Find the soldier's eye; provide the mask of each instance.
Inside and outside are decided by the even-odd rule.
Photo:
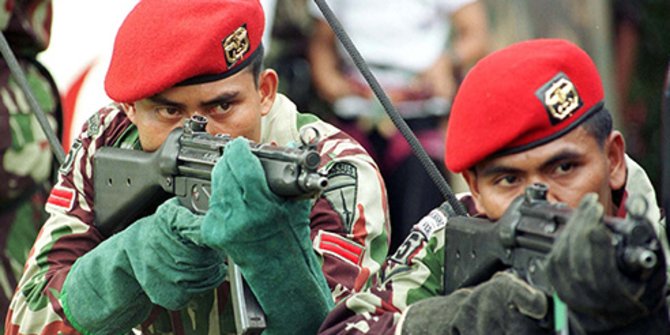
[[[577,165],[572,162],[565,162],[556,166],[555,172],[560,175],[563,175],[573,171],[576,166]]]
[[[181,110],[175,107],[167,106],[162,106],[158,107],[154,107],[154,113],[161,119],[168,120],[172,120],[181,119],[183,114]]]
[[[228,102],[222,102],[217,105],[210,110],[211,114],[218,115],[222,115],[227,113],[231,110],[232,106],[232,104]]]
[[[514,185],[519,182],[519,178],[517,176],[513,175],[506,175],[496,179],[495,184],[501,186],[510,186]]]

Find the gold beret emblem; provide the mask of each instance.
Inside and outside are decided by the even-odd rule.
[[[245,54],[250,50],[250,43],[246,25],[242,25],[224,39],[222,43],[225,55],[226,60],[228,67],[232,66],[242,59]]]
[[[567,118],[575,112],[583,103],[572,81],[563,73],[559,73],[541,88],[536,94],[543,103],[549,115],[552,124],[555,124]]]

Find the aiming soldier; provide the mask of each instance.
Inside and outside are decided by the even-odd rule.
[[[650,206],[647,215],[664,247],[668,245],[653,187],[642,168],[626,155],[623,135],[612,128],[612,118],[603,103],[604,94],[599,74],[592,60],[582,49],[566,40],[540,39],[521,42],[495,52],[479,61],[465,78],[455,98],[446,137],[446,165],[452,172],[463,173],[471,192],[463,201],[471,215],[499,220],[513,201],[531,185],[540,183],[548,187],[546,197],[549,202],[566,204],[576,209],[547,257],[546,273],[558,296],[567,304],[570,316],[570,330],[579,333],[614,333],[665,334],[670,329],[666,301],[666,258],[658,247],[656,266],[643,278],[631,278],[618,267],[613,233],[601,222],[603,216],[622,217],[626,216],[625,201],[632,194],[642,195]],[[498,272],[482,284],[457,290],[446,296],[443,278],[451,274],[445,270],[445,230],[449,220],[432,220],[428,218],[416,225],[404,244],[389,258],[370,289],[353,295],[340,303],[329,315],[321,329],[321,334],[383,334],[387,333],[422,334],[550,334],[554,331],[547,322],[551,317],[549,298],[542,292],[508,271]]]
[[[267,317],[267,332],[312,334],[335,301],[350,292],[359,290],[380,267],[388,248],[388,227],[384,185],[374,161],[369,157],[361,146],[341,131],[309,114],[299,113],[289,99],[277,92],[277,73],[262,67],[264,15],[258,0],[209,0],[205,1],[143,0],[131,11],[119,29],[105,83],[106,93],[117,102],[104,108],[90,118],[69,153],[46,206],[50,216],[36,242],[12,302],[6,324],[8,334],[128,334],[133,329],[154,334],[234,333],[224,258],[229,255],[239,267]],[[172,198],[112,237],[105,236],[96,228],[93,177],[94,156],[101,147],[115,147],[153,152],[160,148],[169,133],[195,114],[208,118],[207,132],[234,136],[213,171],[211,201],[206,215],[196,215]],[[330,186],[316,199],[287,200],[270,192],[259,159],[251,153],[247,140],[284,146],[300,142],[300,130],[308,125],[317,130],[322,139],[315,145],[321,157],[320,171],[326,175]]]

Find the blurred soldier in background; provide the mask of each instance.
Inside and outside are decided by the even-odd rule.
[[[22,271],[30,249],[40,227],[47,217],[43,207],[50,189],[53,174],[52,165],[53,156],[43,131],[27,102],[26,97],[11,74],[7,64],[3,57],[0,61],[0,258],[0,319],[4,320],[10,300]],[[50,39],[52,4],[50,0],[18,1],[0,0],[0,26],[27,77],[28,83],[53,127],[57,129],[60,118],[59,93],[49,72],[36,58],[37,54],[46,49]],[[0,333],[4,325],[0,323]]]

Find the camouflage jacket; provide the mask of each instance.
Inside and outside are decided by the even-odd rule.
[[[328,174],[329,186],[314,203],[310,217],[311,238],[315,252],[320,256],[322,267],[335,301],[351,292],[360,290],[366,283],[370,275],[378,271],[387,253],[389,238],[385,188],[376,165],[362,147],[341,131],[311,115],[298,113],[293,103],[283,96],[279,95],[270,113],[262,119],[262,142],[288,146],[289,142],[299,143],[299,129],[307,124],[314,126],[321,133],[321,140],[317,147],[322,157],[321,169]],[[64,316],[59,296],[64,281],[74,261],[103,241],[103,237],[93,225],[94,217],[92,159],[97,149],[103,146],[139,147],[137,130],[117,105],[109,105],[89,119],[60,169],[59,181],[54,187],[48,200],[47,209],[51,216],[41,231],[32,251],[18,289],[12,301],[7,322],[8,334],[72,334],[76,333]],[[234,332],[234,324],[229,296],[229,285],[227,281],[218,288],[190,303],[184,310],[169,312],[157,306],[146,321],[135,329],[146,334],[217,334]]]
[[[331,311],[320,329],[319,334],[401,334],[403,315],[411,304],[423,299],[444,294],[444,252],[445,244],[444,221],[440,225],[439,220],[422,220],[419,224],[415,225],[405,241],[392,256],[388,258],[384,266],[372,282],[370,287],[364,291],[357,293],[342,301]],[[647,176],[640,166],[627,157],[628,178],[624,194],[643,194],[650,204],[657,204],[654,190]],[[655,228],[663,243],[667,261],[668,251],[664,225],[659,208],[653,205],[648,213],[649,219],[656,224]],[[465,196],[462,200],[472,214],[476,214],[470,198]],[[616,215],[625,216],[623,205],[622,210]]]
[[[0,58],[0,141],[0,320],[4,320],[9,306],[9,302],[16,286],[31,246],[35,239],[39,229],[48,216],[44,210],[52,175],[52,154],[45,136],[24,94],[13,77],[4,59]],[[35,59],[37,53],[45,49],[48,42],[51,17],[51,0],[17,1],[0,0],[0,27],[26,76],[29,85],[42,110],[46,112],[52,127],[56,128],[59,117],[57,110],[59,95],[50,75]],[[0,333],[4,323],[0,322]]]

